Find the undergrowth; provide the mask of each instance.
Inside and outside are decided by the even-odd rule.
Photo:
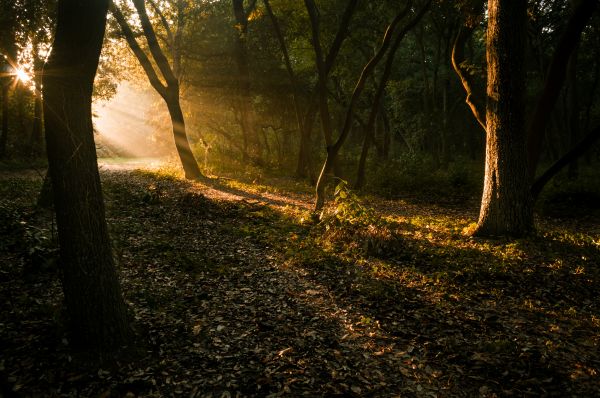
[[[390,256],[402,249],[402,242],[396,230],[397,226],[381,217],[375,210],[365,205],[357,195],[349,189],[347,181],[340,180],[335,189],[333,203],[322,211],[319,222],[315,227],[312,235],[316,242],[326,249],[336,252],[344,252],[370,256]]]

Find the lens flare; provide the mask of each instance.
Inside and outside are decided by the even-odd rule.
[[[27,72],[26,72],[22,69],[17,68],[15,71],[15,74],[18,80],[24,83],[27,83],[31,81],[31,78]]]

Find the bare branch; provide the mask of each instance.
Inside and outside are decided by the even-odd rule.
[[[481,102],[474,94],[472,78],[470,73],[467,68],[464,53],[464,45],[474,32],[476,26],[474,24],[473,26],[461,27],[454,43],[452,51],[452,65],[456,73],[460,79],[463,87],[466,93],[466,97],[465,101],[471,110],[475,118],[485,132],[487,130],[485,113],[481,111],[482,107]]]
[[[150,82],[154,89],[164,98],[166,95],[166,86],[161,81],[153,67],[152,63],[136,41],[135,36],[119,8],[111,0],[110,7],[110,11],[115,18],[129,46],[140,63]]]
[[[133,0],[133,3],[138,13],[143,30],[151,53],[168,86],[174,85],[178,85],[178,80],[174,74],[164,53],[160,47],[153,27],[146,11],[145,0]]]

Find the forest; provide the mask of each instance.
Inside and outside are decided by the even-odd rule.
[[[357,397],[592,397],[600,394],[600,0],[0,0],[0,397]]]

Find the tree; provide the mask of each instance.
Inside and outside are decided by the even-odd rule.
[[[180,50],[183,31],[185,27],[185,11],[186,1],[180,0],[175,1],[177,20],[175,27],[177,31],[173,32],[171,26],[155,3],[151,1],[154,9],[159,15],[163,27],[166,31],[173,65],[171,66],[163,50],[159,45],[156,33],[148,16],[144,0],[134,0],[133,3],[137,11],[143,31],[153,63],[137,42],[135,35],[121,11],[115,4],[111,2],[111,11],[120,27],[122,33],[148,78],[151,85],[156,90],[166,103],[172,124],[175,145],[187,179],[198,180],[204,180],[205,176],[201,172],[191,149],[186,130],[185,121],[180,102],[180,76],[181,54]],[[159,72],[164,82],[159,78]],[[158,69],[158,73],[155,69],[154,64]]]
[[[431,1],[428,1],[420,10],[420,12],[406,24],[395,39],[388,54],[382,75],[378,83],[366,126],[366,129],[357,172],[357,177],[354,185],[355,189],[360,189],[364,185],[365,177],[366,162],[370,145],[374,137],[374,131],[376,119],[381,109],[381,105],[386,85],[391,73],[396,52],[406,33],[412,29],[420,20],[430,6]],[[404,10],[399,13],[389,26],[388,31],[390,33],[389,40],[390,40],[396,25],[408,12],[412,5],[410,1]]]
[[[260,149],[260,145],[255,123],[254,113],[252,105],[252,97],[250,91],[250,75],[247,43],[249,16],[255,8],[256,4],[256,0],[252,1],[246,10],[243,0],[232,0],[233,12],[236,24],[235,25],[234,56],[237,68],[237,90],[238,92],[236,104],[240,114],[240,122],[243,138],[244,156],[249,156],[257,160],[258,164],[262,163]]]
[[[295,116],[301,143],[306,139],[305,131],[306,127],[303,121],[300,102],[299,85],[298,79],[293,69],[288,50],[280,25],[276,17],[268,0],[263,0],[264,5],[276,35],[277,40],[280,46],[287,74],[292,92],[293,103]],[[296,174],[300,177],[304,177],[307,170],[312,175],[312,168],[310,167],[309,152],[306,142],[304,146],[300,145]],[[315,179],[311,175],[311,180]]]
[[[49,170],[52,182],[60,249],[62,283],[71,330],[76,341],[84,347],[110,351],[127,342],[131,335],[126,307],[122,297],[110,244],[95,149],[92,121],[91,104],[93,85],[103,40],[109,0],[60,0],[58,6],[57,27],[52,51],[45,66],[43,80],[44,112]]]
[[[566,78],[569,61],[580,40],[581,34],[598,5],[598,0],[583,0],[575,8],[555,51],[546,76],[546,82],[536,104],[529,128],[527,148],[528,154],[530,177],[535,177],[537,167],[540,157],[545,130]]]
[[[348,0],[344,13],[341,19],[337,33],[327,55],[324,53],[321,42],[321,34],[320,30],[321,22],[319,11],[314,0],[305,0],[304,2],[309,16],[311,27],[311,40],[315,56],[315,61],[318,78],[315,90],[316,96],[318,100],[318,107],[323,135],[328,153],[330,147],[334,144],[333,139],[333,129],[328,97],[329,97],[327,85],[332,68],[343,43],[347,36],[351,19],[358,5],[358,0]],[[319,181],[317,183],[317,201],[316,207],[317,211],[321,206],[322,190],[323,184],[319,185]],[[337,163],[334,156],[327,165],[331,164],[331,171],[335,168]],[[319,180],[321,180],[324,174],[322,170]],[[330,171],[328,167],[326,174]]]
[[[17,14],[16,5],[10,2],[2,2],[0,5],[0,83],[2,116],[2,121],[0,133],[0,158],[6,156],[9,128],[9,92],[14,80],[14,68],[17,50],[16,45]]]
[[[26,0],[23,3],[23,13],[25,36],[30,44],[31,48],[31,53],[32,79],[34,83],[34,99],[33,120],[27,150],[30,156],[35,157],[41,155],[43,142],[43,117],[42,113],[43,109],[42,88],[42,71],[44,62],[41,53],[46,51],[50,48],[51,40],[51,27],[55,17],[54,13],[56,6],[56,1]]]
[[[367,80],[374,71],[376,66],[383,58],[386,52],[392,43],[394,31],[398,24],[406,13],[405,11],[401,11],[389,26],[385,33],[384,38],[380,47],[376,53],[371,57],[364,67],[353,91],[346,113],[345,120],[338,139],[334,142],[332,137],[327,143],[327,155],[317,183],[316,190],[315,211],[319,211],[323,208],[325,200],[324,194],[326,179],[329,178],[332,171],[338,154],[350,131],[355,108],[359,98],[365,86]],[[405,35],[411,28],[415,26],[422,17],[432,1],[427,1],[425,4],[407,24],[398,35],[392,46],[389,65],[391,66],[394,54]],[[389,77],[389,69],[383,76],[376,96],[375,105],[377,105],[383,93],[383,88]],[[375,111],[373,111],[369,119],[369,126],[372,127],[375,119]],[[405,9],[408,11],[409,7]]]
[[[524,105],[525,73],[524,62],[526,11],[526,1],[489,0],[488,5],[487,54],[487,82],[486,127],[487,131],[484,188],[479,219],[474,235],[481,236],[509,235],[516,236],[523,236],[533,231],[533,202],[530,190],[530,180],[527,166]]]

